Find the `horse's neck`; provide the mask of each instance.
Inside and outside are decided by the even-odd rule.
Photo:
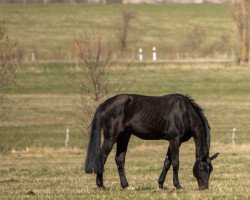
[[[202,131],[201,135],[200,133],[196,138],[195,136],[196,152],[196,160],[206,158],[209,156],[210,142],[209,140],[208,142],[207,135],[205,134],[206,133]]]

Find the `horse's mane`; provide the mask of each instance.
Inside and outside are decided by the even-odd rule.
[[[204,114],[204,110],[196,103],[194,99],[192,99],[192,97],[187,94],[186,97],[189,101],[199,117],[202,122],[202,123],[205,128],[205,132],[207,141],[206,140],[208,147],[208,152],[210,148],[210,126],[207,119]]]

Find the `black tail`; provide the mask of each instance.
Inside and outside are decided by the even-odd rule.
[[[100,170],[97,169],[99,168],[98,165],[100,150],[101,136],[101,119],[100,107],[98,107],[95,113],[91,126],[90,138],[89,140],[87,154],[85,164],[85,173],[96,173]]]

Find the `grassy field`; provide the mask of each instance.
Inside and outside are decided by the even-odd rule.
[[[194,161],[194,152],[193,145],[184,144],[181,149],[180,180],[185,190],[176,191],[172,183],[172,168],[169,172],[166,183],[166,189],[159,191],[157,182],[162,166],[167,145],[160,145],[156,146],[148,142],[147,144],[138,146],[133,148],[129,148],[126,161],[126,169],[128,181],[135,190],[125,190],[121,189],[119,181],[118,174],[114,160],[114,153],[111,154],[106,165],[104,180],[107,190],[100,190],[95,187],[95,175],[86,175],[81,170],[83,159],[85,152],[79,149],[73,149],[69,150],[61,149],[57,150],[49,149],[28,149],[27,151],[15,152],[8,154],[0,155],[0,199],[100,199],[136,199],[143,200],[148,199],[152,200],[159,199],[240,199],[249,199],[250,193],[249,189],[250,185],[249,172],[250,168],[249,145],[237,145],[237,153],[231,150],[231,145],[213,145],[213,149],[217,149],[220,153],[219,157],[213,162],[214,168],[210,180],[210,189],[206,191],[199,191],[197,183],[192,174],[192,168]],[[33,195],[30,194],[32,190]]]
[[[181,147],[181,158],[180,179],[185,189],[177,192],[172,185],[172,171],[168,176],[166,190],[157,190],[157,180],[161,170],[168,143],[164,141],[145,141],[132,137],[127,158],[127,174],[129,182],[136,189],[128,191],[120,189],[117,171],[114,160],[114,151],[106,164],[105,181],[108,190],[96,190],[94,176],[84,174],[81,169],[84,158],[87,141],[87,130],[81,130],[75,116],[82,115],[77,108],[76,103],[79,98],[79,86],[64,73],[67,69],[75,70],[72,64],[36,64],[23,65],[18,72],[16,85],[11,88],[7,103],[1,112],[0,131],[0,199],[25,199],[29,196],[35,199],[158,199],[166,198],[177,199],[248,199],[250,195],[249,189],[250,185],[249,176],[250,147],[249,124],[250,108],[249,104],[250,100],[250,68],[246,66],[239,66],[228,63],[215,64],[211,63],[188,63],[184,64],[164,63],[152,63],[146,64],[134,63],[124,72],[122,67],[114,66],[111,73],[113,79],[125,73],[124,85],[128,85],[126,92],[153,95],[160,95],[168,93],[188,93],[203,107],[212,129],[212,138],[211,153],[220,152],[219,158],[214,161],[214,170],[209,191],[198,191],[196,181],[192,175],[192,168],[194,160],[194,143],[190,141]],[[71,138],[70,149],[64,149],[65,131],[66,127],[71,128]],[[232,149],[231,140],[232,130],[235,126],[236,130],[236,149]],[[113,89],[109,95],[115,94],[115,85],[111,85]],[[33,191],[35,195],[28,195],[28,191]]]
[[[245,66],[240,67],[233,64],[167,64],[135,64],[124,71],[124,69],[115,66],[110,75],[115,79],[121,73],[125,75],[124,83],[127,87],[126,93],[137,93],[151,95],[161,95],[169,93],[178,93],[189,94],[204,108],[212,129],[212,141],[220,143],[230,143],[232,131],[234,127],[237,129],[237,143],[245,143],[250,141],[249,133],[250,129],[249,121],[250,111],[249,103],[250,97],[250,79],[249,75],[250,71],[249,67]],[[68,68],[75,68],[70,65],[66,66],[59,64],[53,66],[49,65],[39,65],[34,66],[30,65],[22,66],[17,75],[17,84],[10,89],[9,100],[1,114],[0,133],[1,140],[0,147],[3,149],[23,149],[26,147],[50,147],[59,148],[64,145],[65,130],[68,126],[71,130],[72,137],[71,146],[81,148],[86,146],[87,130],[80,130],[79,122],[76,120],[78,115],[82,115],[77,106],[79,99],[79,88],[76,82],[69,78],[64,72]],[[115,85],[111,85],[112,89],[110,95],[117,93]]]
[[[250,66],[239,66],[233,63],[146,63],[133,62],[126,68],[124,63],[113,65],[110,74],[110,93],[106,96],[111,96],[120,92],[127,93],[138,93],[148,95],[163,95],[169,93],[190,94],[204,110],[211,127],[211,153],[220,152],[219,156],[213,163],[214,167],[209,191],[197,191],[197,184],[192,174],[192,168],[194,161],[194,145],[192,139],[181,147],[180,180],[185,189],[177,192],[172,185],[172,171],[170,170],[164,190],[157,190],[157,180],[161,170],[168,144],[166,141],[145,141],[132,137],[130,141],[126,166],[128,179],[134,190],[122,190],[119,185],[118,175],[114,159],[114,150],[110,156],[106,165],[105,178],[106,191],[96,189],[94,175],[85,175],[81,170],[86,150],[88,131],[80,126],[79,116],[83,116],[86,124],[91,121],[78,108],[80,93],[79,85],[67,75],[68,70],[81,76],[83,72],[75,68],[74,64],[61,63],[37,64],[22,64],[17,73],[16,84],[11,87],[4,106],[0,111],[0,199],[136,199],[140,200],[151,199],[249,199],[250,177],[250,126],[249,122],[250,110]],[[28,61],[30,53],[34,51],[39,59],[69,59],[71,52],[73,39],[84,32],[99,31],[107,41],[111,41],[114,48],[118,46],[117,36],[119,32],[121,14],[123,10],[130,10],[136,14],[136,19],[131,23],[130,43],[127,54],[136,54],[138,47],[144,47],[147,56],[154,44],[158,47],[160,59],[177,55],[177,53],[184,54],[189,51],[187,45],[187,34],[195,27],[204,30],[206,36],[199,50],[200,55],[210,56],[215,52],[233,54],[236,42],[236,29],[231,17],[229,8],[227,4],[178,5],[174,4],[154,5],[105,5],[63,4],[42,5],[38,4],[26,5],[4,5],[0,4],[0,19],[4,19],[7,23],[10,36],[19,40],[25,56]],[[71,131],[70,148],[64,149],[65,131],[69,127]],[[236,128],[236,146],[234,150],[231,143],[232,129]],[[117,81],[122,75],[121,83],[127,88],[122,91],[117,91]]]
[[[198,30],[205,33],[201,45],[197,50],[197,54],[203,56],[213,56],[226,54],[230,57],[237,52],[236,44],[237,38],[237,30],[230,14],[230,9],[228,4],[172,4],[150,5],[145,4],[135,5],[124,5],[116,4],[100,5],[78,4],[55,4],[45,5],[41,4],[23,5],[0,5],[0,18],[6,21],[9,30],[10,36],[15,38],[19,41],[26,59],[30,61],[30,56],[31,52],[35,52],[38,59],[68,59],[72,54],[73,39],[77,36],[81,36],[85,32],[91,34],[99,32],[102,36],[114,49],[118,49],[118,37],[121,25],[122,11],[129,11],[134,13],[136,17],[131,23],[131,27],[128,38],[128,56],[137,55],[139,46],[144,48],[145,59],[151,55],[152,46],[156,46],[159,53],[159,58],[164,59],[167,57],[176,57],[177,52],[181,56],[185,56],[190,50],[190,34],[195,26]]]

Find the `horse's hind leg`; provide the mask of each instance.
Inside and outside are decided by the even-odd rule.
[[[122,188],[125,188],[129,186],[128,182],[126,178],[125,171],[124,166],[125,168],[125,158],[127,150],[128,143],[131,136],[132,135],[125,132],[124,132],[122,133],[121,133],[117,140],[117,148],[115,160],[117,165],[118,170],[121,184]]]
[[[159,188],[161,189],[165,188],[163,187],[164,183],[164,182],[166,178],[167,173],[171,165],[171,160],[170,147],[168,147],[168,149],[167,154],[165,159],[163,168],[160,176],[158,180]]]
[[[98,163],[99,172],[97,174],[96,179],[96,183],[98,187],[103,188],[104,188],[103,181],[103,176],[104,166],[108,157],[108,156],[111,151],[115,141],[114,141],[110,139],[108,140],[109,139],[104,139],[104,140],[101,150],[99,158],[99,165]]]

